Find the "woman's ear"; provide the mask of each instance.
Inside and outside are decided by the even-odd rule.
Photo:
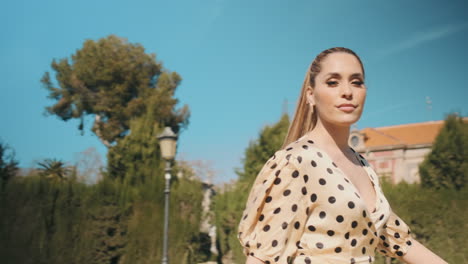
[[[311,107],[315,106],[315,101],[313,92],[313,88],[309,86],[308,86],[306,90],[306,94],[307,102]]]

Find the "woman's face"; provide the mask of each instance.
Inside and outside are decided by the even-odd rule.
[[[307,89],[307,96],[308,102],[315,106],[319,123],[320,122],[338,126],[349,126],[359,120],[364,106],[366,95],[366,87],[364,83],[364,78],[361,65],[356,57],[350,54],[341,52],[337,52],[328,55],[321,63],[321,72],[315,77],[315,87]]]

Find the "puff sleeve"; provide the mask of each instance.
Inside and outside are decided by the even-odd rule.
[[[392,211],[386,223],[383,227],[383,230],[380,236],[379,242],[377,246],[378,251],[382,254],[389,257],[396,258],[402,257],[408,251],[412,244],[412,240],[411,231],[407,224],[399,217]]]
[[[303,174],[300,170],[298,159],[290,154],[285,155],[284,151],[278,151],[264,166],[258,175],[250,192],[245,209],[238,228],[239,233],[238,238],[244,249],[244,254],[253,256],[267,263],[287,263],[294,258],[297,253],[298,248],[298,244],[302,235],[309,212],[309,204],[306,196],[304,192],[304,183]]]

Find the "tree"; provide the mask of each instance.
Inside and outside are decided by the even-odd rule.
[[[81,121],[79,128],[83,133],[84,129],[84,120],[87,115],[95,116],[92,130],[108,148],[118,139],[123,137],[128,133],[130,120],[143,114],[148,111],[154,112],[158,122],[172,127],[175,131],[186,126],[188,122],[189,112],[188,105],[176,110],[177,99],[173,98],[176,87],[181,83],[181,77],[175,72],[169,72],[164,69],[161,63],[157,62],[155,54],[146,54],[144,48],[139,44],[132,44],[114,34],[96,41],[90,40],[85,41],[83,47],[71,56],[71,61],[67,58],[52,62],[51,67],[56,73],[57,86],[53,83],[49,71],[44,74],[41,81],[49,93],[47,97],[57,102],[53,105],[46,108],[46,113],[57,116],[65,121],[78,117]]]
[[[285,113],[278,122],[271,126],[265,126],[261,131],[257,140],[251,142],[245,151],[245,156],[243,160],[243,168],[235,171],[239,177],[238,181],[234,185],[228,186],[224,192],[215,198],[216,221],[218,233],[220,253],[225,256],[231,250],[234,254],[234,262],[245,262],[241,247],[237,238],[237,228],[248,197],[249,192],[256,177],[265,163],[276,151],[280,149],[287,132],[289,125],[289,117]]]
[[[39,169],[40,173],[38,174],[45,178],[50,179],[53,181],[60,182],[67,180],[67,177],[71,171],[71,169],[65,166],[65,163],[59,160],[53,159],[47,159],[43,162],[39,162],[38,164],[40,168]]]
[[[15,176],[18,170],[18,162],[15,158],[15,152],[7,145],[1,142],[0,143],[0,178],[3,186],[13,177]]]
[[[468,178],[468,124],[460,117],[454,114],[449,114],[446,119],[444,126],[441,130],[435,141],[431,151],[426,157],[419,167],[422,186],[435,189],[448,188],[458,190],[466,186]]]

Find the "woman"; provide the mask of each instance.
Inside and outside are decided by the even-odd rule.
[[[348,146],[348,139],[351,125],[359,120],[363,109],[367,91],[364,81],[365,74],[361,59],[352,51],[345,48],[331,48],[320,53],[312,63],[305,77],[296,112],[281,150],[277,151],[267,162],[257,177],[250,193],[242,219],[239,225],[239,239],[248,258],[246,264],[277,263],[318,263],[322,264],[361,263],[373,263],[375,251],[411,264],[420,263],[447,263],[411,237],[411,232],[406,223],[393,213],[380,187],[378,178],[365,159]]]

